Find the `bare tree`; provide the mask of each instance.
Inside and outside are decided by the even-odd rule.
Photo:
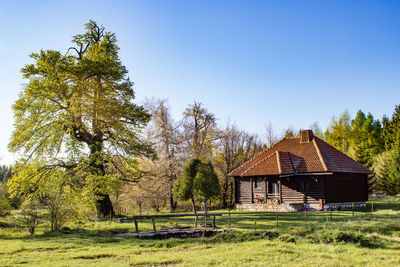
[[[322,130],[319,125],[317,121],[313,122],[310,126],[311,131],[312,130],[314,135],[322,139],[324,139],[324,135]]]
[[[236,168],[249,159],[259,153],[264,149],[264,146],[257,135],[251,135],[241,130],[234,124],[228,122],[224,129],[220,130],[219,134],[220,138],[217,147],[218,151],[217,156],[215,159],[215,167],[221,178],[222,190],[222,202],[223,208],[226,208],[229,197],[232,204],[233,188],[233,180],[228,177],[227,175]]]
[[[214,141],[218,139],[217,135],[216,126],[216,120],[214,114],[209,112],[198,102],[194,102],[194,104],[188,106],[183,114],[184,116],[183,121],[184,133],[187,144],[188,151],[191,156],[201,159],[210,159],[212,149]]]
[[[267,148],[269,148],[273,146],[278,140],[277,136],[275,135],[273,127],[271,122],[270,122],[266,125],[265,126],[265,132],[266,144]]]
[[[284,130],[282,134],[283,138],[288,138],[296,136],[294,128],[291,126],[290,126],[285,130]]]
[[[158,156],[158,167],[163,170],[162,176],[168,178],[169,200],[169,206],[171,213],[176,207],[176,203],[173,194],[173,184],[177,177],[178,167],[176,155],[176,152],[181,150],[179,146],[182,144],[181,134],[179,129],[181,125],[174,121],[170,113],[169,106],[166,99],[157,100],[151,99],[153,100],[148,100],[145,106],[152,112],[152,119],[148,131],[150,139],[155,145],[155,149]]]

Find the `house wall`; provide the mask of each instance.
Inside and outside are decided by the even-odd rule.
[[[326,180],[326,186],[327,190],[326,203],[354,202],[359,201],[368,201],[368,186],[367,175],[365,174],[339,173],[335,173],[333,176]]]
[[[235,180],[235,203],[252,203],[251,188],[251,179],[248,177],[242,178],[236,177]]]
[[[324,190],[325,188],[325,180],[323,176],[291,176],[293,177],[282,178],[282,202],[287,203],[319,203],[319,199],[323,199],[325,194]]]
[[[297,203],[318,204],[321,199],[326,203],[355,202],[364,201],[368,201],[368,194],[367,175],[363,174],[336,173],[332,175],[308,176],[293,176],[280,178],[282,185],[282,203]],[[257,202],[257,198],[265,198],[266,185],[265,180],[277,181],[278,177],[271,176],[267,177],[258,177],[256,189],[254,184],[256,177],[235,177],[235,202],[241,204],[249,204]],[[267,198],[275,198],[278,196],[267,194]]]

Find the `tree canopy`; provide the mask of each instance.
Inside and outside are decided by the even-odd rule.
[[[206,213],[207,211],[207,202],[210,198],[218,196],[220,193],[220,186],[218,176],[214,170],[212,163],[209,161],[206,163],[201,163],[199,166],[198,171],[193,182],[193,192],[196,197],[200,200],[204,202],[204,207]]]
[[[24,162],[29,163],[32,159],[39,160],[45,160],[46,164],[66,169],[74,168],[83,161],[87,162],[88,170],[97,175],[104,176],[107,165],[115,163],[115,158],[120,162],[124,162],[123,158],[141,155],[151,156],[153,152],[149,145],[141,139],[141,129],[146,125],[150,118],[150,114],[141,106],[134,103],[133,83],[129,79],[127,69],[123,66],[118,54],[117,40],[115,34],[105,31],[104,27],[98,25],[93,20],[85,25],[86,33],[75,35],[72,40],[73,45],[64,53],[52,50],[43,50],[30,56],[35,62],[27,65],[22,69],[23,77],[29,81],[13,106],[15,121],[15,126],[9,146],[10,151],[20,153]],[[110,208],[103,205],[102,214],[110,212]],[[106,202],[110,203],[105,196]]]
[[[192,200],[193,207],[193,211],[196,212],[195,205],[193,187],[193,182],[197,174],[199,166],[201,162],[198,158],[193,158],[189,160],[185,166],[181,175],[177,180],[174,186],[174,191],[177,198],[181,200]]]

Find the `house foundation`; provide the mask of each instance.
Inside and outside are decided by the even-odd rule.
[[[321,211],[321,207],[320,204],[293,203],[270,204],[254,203],[243,203],[241,204],[236,204],[235,206],[236,210],[245,211],[273,212],[299,212],[307,210],[308,211]],[[331,211],[344,210],[350,210],[362,208],[366,206],[365,202],[347,202],[343,203],[327,203],[323,205],[323,211],[328,211],[333,210]]]

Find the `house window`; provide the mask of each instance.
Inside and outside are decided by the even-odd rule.
[[[277,190],[276,189],[277,185],[276,182],[269,182],[268,185],[268,193],[271,194],[275,194]]]
[[[298,184],[298,190],[301,192],[309,192],[310,188],[310,184],[306,182],[302,181],[301,180]]]

